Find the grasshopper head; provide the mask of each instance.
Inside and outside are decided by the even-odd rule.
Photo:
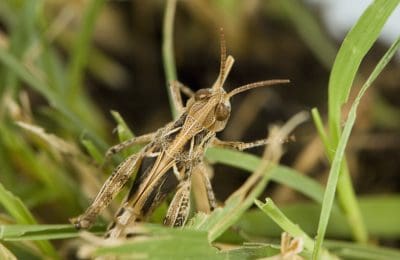
[[[232,67],[234,60],[232,56],[228,56],[226,60],[224,59],[225,55],[222,55],[221,68],[220,73],[216,81],[212,87],[198,90],[192,98],[188,100],[187,107],[188,115],[197,120],[203,127],[215,132],[218,132],[224,129],[229,118],[231,109],[230,100],[231,97],[239,93],[255,88],[274,85],[276,84],[289,83],[289,80],[284,80],[280,79],[263,81],[252,83],[238,87],[227,93],[223,88],[223,85]]]
[[[234,89],[228,93],[223,89],[223,85],[231,69],[235,59],[231,56],[226,57],[226,49],[223,31],[221,28],[221,55],[220,72],[218,78],[211,88],[206,88],[198,90],[193,97],[189,99],[186,108],[190,117],[194,119],[205,128],[209,129],[211,131],[218,132],[224,129],[229,118],[231,109],[230,100],[231,97],[237,94],[254,88],[273,85],[277,84],[288,83],[290,80],[274,80],[262,81],[244,85]]]

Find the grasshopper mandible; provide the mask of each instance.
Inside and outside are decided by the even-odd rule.
[[[205,202],[206,207],[203,211],[210,212],[217,206],[215,198],[203,158],[206,149],[211,146],[225,147],[242,150],[267,144],[269,140],[263,139],[248,143],[220,141],[215,135],[224,129],[229,118],[231,109],[230,98],[239,93],[255,88],[290,82],[289,80],[281,79],[262,81],[244,85],[227,92],[223,89],[223,85],[232,67],[234,60],[232,56],[226,57],[225,41],[221,39],[221,55],[220,72],[216,81],[211,87],[198,90],[194,93],[188,88],[178,82],[172,82],[170,86],[174,105],[177,109],[179,114],[178,118],[155,132],[133,138],[110,148],[106,154],[106,158],[134,144],[147,144],[136,154],[130,155],[126,160],[119,164],[104,184],[92,203],[83,214],[71,220],[76,228],[89,228],[94,222],[97,216],[117,195],[133,173],[137,171],[137,175],[129,192],[115,216],[114,222],[110,225],[106,234],[105,238],[117,238],[129,236],[126,232],[126,228],[136,222],[145,220],[152,212],[165,198],[168,194],[176,190],[164,220],[164,224],[175,227],[184,225],[189,213],[192,178],[195,182],[196,187],[202,190],[206,197]],[[189,96],[185,107],[182,102],[181,92]]]

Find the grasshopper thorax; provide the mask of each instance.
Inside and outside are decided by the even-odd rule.
[[[186,106],[188,115],[193,118],[205,128],[211,131],[216,132],[223,130],[229,118],[231,109],[229,99],[226,99],[226,92],[222,89],[205,88],[197,91],[193,97],[189,99]]]

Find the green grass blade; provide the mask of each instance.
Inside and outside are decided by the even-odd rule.
[[[196,230],[201,230],[208,231],[208,238],[210,242],[214,241],[221,235],[230,227],[240,219],[240,218],[247,209],[250,208],[254,201],[262,192],[264,190],[270,179],[270,173],[273,166],[270,165],[263,170],[263,175],[259,182],[253,187],[244,195],[240,193],[231,195],[225,203],[224,208],[219,208],[213,211],[210,215],[206,216],[202,213],[200,213],[193,218],[189,226]]]
[[[398,193],[394,195],[368,196],[359,198],[360,207],[368,232],[374,237],[378,239],[397,239],[400,235],[400,218],[396,218],[392,217],[400,214],[400,209],[397,208],[400,203],[400,197]],[[234,225],[234,229],[242,232],[248,237],[280,237],[281,230],[271,219],[265,218],[264,213],[258,210],[250,210],[244,214],[240,220]],[[297,224],[308,234],[313,238],[316,233],[320,211],[320,206],[313,202],[298,202],[298,203],[280,207],[283,214]],[[340,210],[333,210],[326,233],[327,237],[333,237],[339,239],[347,240],[351,238],[352,232],[350,225],[347,222],[346,218]]]
[[[16,221],[17,223],[26,224],[35,224],[36,222],[33,216],[20,199],[12,194],[10,191],[6,190],[4,186],[0,183],[0,201],[3,206],[8,212]]]
[[[166,80],[167,91],[170,103],[173,118],[177,118],[177,111],[172,100],[172,94],[169,85],[175,80],[177,80],[177,75],[175,62],[174,58],[173,39],[173,30],[174,18],[176,6],[176,0],[167,0],[165,4],[165,9],[163,27],[163,43],[162,47],[163,61]]]
[[[365,219],[365,223],[369,233],[374,237],[381,239],[397,239],[400,235],[400,219],[391,217],[400,215],[400,210],[398,206],[400,202],[400,197],[398,193],[393,195],[367,196],[359,198],[361,213]],[[235,226],[235,229],[240,230],[249,237],[279,237],[281,232],[278,226],[272,220],[266,219],[263,213],[258,210],[252,210],[245,213]],[[314,202],[301,202],[281,207],[282,212],[290,219],[297,224],[308,234],[313,238],[318,227],[318,221],[320,214],[320,206]],[[346,220],[346,218],[340,210],[333,210],[326,232],[327,236],[347,240],[351,238],[352,232],[350,227]]]
[[[256,200],[255,204],[276,223],[285,231],[295,238],[301,238],[304,243],[304,247],[306,250],[307,257],[310,257],[314,249],[314,244],[313,239],[310,238],[299,226],[295,224],[287,217],[280,210],[273,202],[271,199],[267,198],[264,204],[260,201]],[[323,259],[334,259],[334,257],[331,257],[325,249],[323,252]]]
[[[37,224],[33,216],[20,199],[12,194],[10,191],[6,190],[0,182],[0,202],[7,211],[8,211],[11,216],[13,216],[17,223],[26,224]],[[57,254],[55,250],[52,246],[48,241],[38,241],[36,244],[43,254],[57,258]],[[4,238],[3,237],[4,231],[5,226],[0,226],[0,239]]]
[[[357,71],[362,60],[378,37],[384,24],[399,3],[399,0],[375,0],[365,11],[356,24],[347,35],[336,57],[331,73],[329,84],[329,127],[333,141],[336,146],[339,136],[341,117],[341,106],[346,102]]]
[[[301,237],[304,241],[304,246],[308,251],[312,252],[314,248],[314,243],[312,239],[297,225],[290,221],[275,204],[270,198],[267,198],[264,203],[258,200],[255,201],[255,203],[259,208],[263,212],[266,214],[285,231],[289,233],[293,237]]]
[[[55,101],[56,99],[54,93],[47,88],[45,84],[38,79],[27,70],[11,53],[9,53],[7,49],[4,49],[0,47],[0,62],[1,62],[12,71],[14,72],[21,78],[26,82],[31,85],[34,89],[40,93],[50,101],[52,100]]]
[[[266,244],[256,243],[254,244],[250,243],[246,243],[246,244],[240,247],[224,251],[225,257],[225,259],[233,260],[252,259],[270,259],[268,258],[266,257],[276,257],[271,259],[277,259],[276,256],[280,254],[279,245]]]
[[[0,48],[0,61],[7,67],[11,70],[15,72],[19,77],[27,83],[35,90],[45,97],[51,105],[57,109],[65,115],[75,124],[79,125],[83,125],[76,116],[71,113],[65,104],[64,100],[58,97],[56,94],[49,86],[27,70],[24,65],[17,60],[12,54],[8,53],[7,49]]]
[[[52,225],[6,225],[2,226],[2,232],[0,235],[0,239],[7,241],[38,241],[45,240],[62,239],[75,238],[79,236],[79,232],[72,225],[68,224],[54,224]],[[104,231],[102,227],[98,227],[94,226],[90,231],[95,234],[100,233]]]
[[[271,180],[275,181],[282,184],[290,187],[318,202],[322,202],[324,191],[323,187],[318,183],[312,179],[303,175],[288,167],[282,166],[276,166],[271,171]],[[209,148],[206,153],[206,158],[210,161],[216,163],[221,163],[238,168],[251,172],[253,172],[261,162],[261,158],[248,153],[225,149],[215,148]]]
[[[319,255],[319,251],[322,245],[328,223],[331,210],[335,194],[337,182],[339,177],[339,171],[342,166],[345,150],[351,131],[356,119],[357,109],[362,97],[367,89],[371,86],[372,83],[388,63],[396,52],[400,45],[400,36],[392,45],[379,62],[361,89],[352,105],[341,136],[333,160],[329,175],[327,187],[324,197],[318,229],[317,236],[316,245],[313,257],[314,259],[318,259]]]
[[[320,115],[318,109],[314,108],[311,111],[311,113],[313,120],[315,126],[318,132],[320,139],[321,139],[326,151],[331,154],[332,152],[330,142],[329,144],[329,139],[327,135]]]
[[[111,114],[116,122],[117,122],[117,130],[119,138],[120,143],[121,142],[125,141],[134,137],[134,135],[130,128],[129,128],[127,124],[120,114],[116,111],[111,111]]]
[[[75,133],[79,134],[81,131],[86,130],[90,133],[91,137],[96,141],[96,143],[103,147],[106,147],[105,143],[98,132],[98,128],[91,124],[87,121],[82,119],[74,112],[70,108],[66,103],[63,95],[55,92],[48,84],[37,77],[27,70],[27,68],[12,55],[6,49],[0,48],[0,63],[2,63],[11,70],[15,72],[18,76],[36,91],[45,97],[48,102],[64,116],[68,119],[69,124],[75,132]]]
[[[90,155],[99,165],[103,165],[104,161],[104,156],[90,139],[85,139],[84,136],[81,140],[81,142],[86,149],[87,151]]]
[[[94,28],[96,19],[98,16],[106,0],[91,0],[87,5],[86,9],[83,15],[83,21],[81,26],[81,30],[78,35],[71,54],[72,54],[71,61],[69,69],[69,85],[68,96],[69,100],[73,102],[75,98],[83,92],[81,90],[83,77],[85,68],[88,62],[88,57],[90,49],[91,38]]]
[[[371,245],[362,245],[353,243],[337,241],[325,241],[324,244],[330,251],[336,253],[340,257],[344,259],[377,260],[377,259],[382,260],[387,260],[400,259],[400,251],[380,246]]]
[[[215,248],[208,243],[206,232],[187,229],[175,229],[154,225],[145,224],[141,231],[145,235],[144,239],[138,239],[126,242],[120,245],[107,247],[101,246],[95,250],[95,256],[106,255],[114,255],[127,256],[135,258],[145,257],[149,259],[224,259],[222,254]]]

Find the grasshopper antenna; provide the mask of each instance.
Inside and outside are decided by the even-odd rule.
[[[222,27],[220,29],[220,49],[221,55],[220,60],[221,58],[219,78],[220,84],[221,85],[223,84],[223,80],[225,76],[224,73],[225,75],[226,54],[226,45],[224,31]]]
[[[248,84],[238,87],[234,89],[226,95],[227,100],[228,99],[235,95],[248,90],[260,87],[271,86],[279,84],[285,84],[290,83],[290,80],[286,79],[276,79],[272,80],[269,80],[256,82]]]
[[[225,38],[223,28],[221,28],[220,31],[220,48],[221,56],[220,67],[220,71],[218,77],[216,81],[211,88],[215,89],[221,89],[231,69],[234,62],[234,60],[232,56],[227,56],[226,49]]]

